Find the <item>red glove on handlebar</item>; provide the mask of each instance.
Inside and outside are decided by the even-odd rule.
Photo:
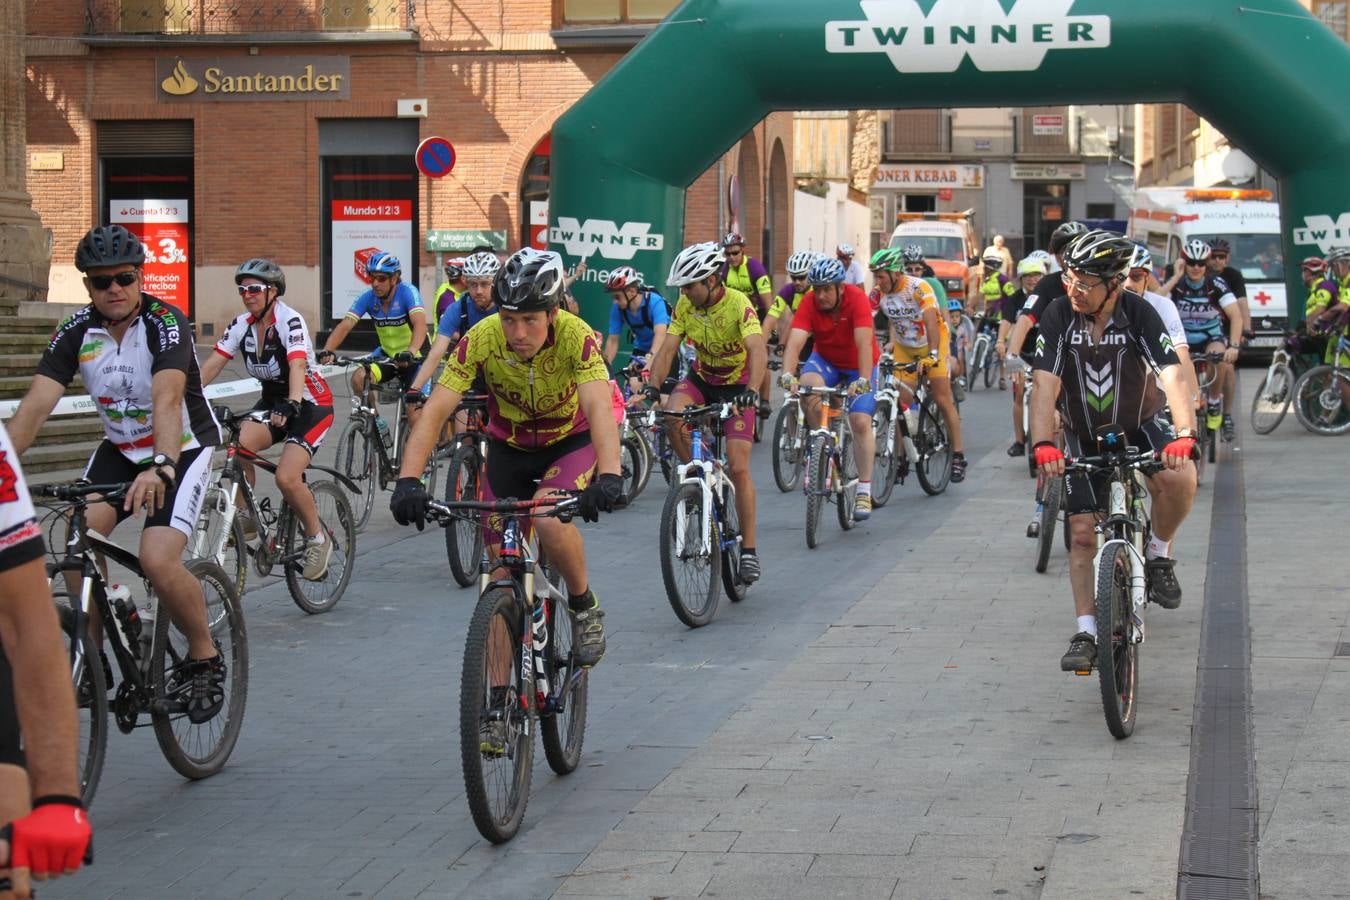
[[[1196,439],[1192,437],[1187,436],[1174,439],[1164,447],[1163,455],[1178,457],[1185,459],[1191,459],[1196,443]]]
[[[78,799],[69,797],[46,797],[37,799],[30,814],[11,823],[8,829],[11,846],[10,868],[28,868],[34,875],[59,874],[79,869],[91,837],[91,826]]]
[[[1036,445],[1033,449],[1034,458],[1038,467],[1054,461],[1061,461],[1065,458],[1063,452],[1055,445],[1051,442],[1043,442]]]

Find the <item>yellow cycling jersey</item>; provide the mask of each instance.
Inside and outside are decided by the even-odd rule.
[[[724,287],[724,295],[705,310],[696,308],[685,295],[681,294],[667,333],[687,338],[695,349],[695,373],[710,386],[748,383],[748,375],[745,337],[763,333],[754,307],[747,296],[734,288]]]
[[[591,427],[580,407],[578,385],[592,381],[607,381],[609,376],[599,344],[591,327],[575,315],[560,309],[551,327],[549,339],[532,359],[524,360],[508,347],[499,316],[486,317],[469,329],[452,353],[438,383],[460,394],[468,393],[476,376],[483,375],[488,389],[488,435],[518,449],[539,450]]]

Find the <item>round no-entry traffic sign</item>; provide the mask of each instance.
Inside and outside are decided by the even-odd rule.
[[[428,137],[419,144],[415,153],[415,161],[418,168],[424,175],[433,178],[445,177],[453,169],[456,159],[456,155],[453,145],[443,137]]]

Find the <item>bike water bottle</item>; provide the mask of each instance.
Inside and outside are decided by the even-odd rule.
[[[113,606],[115,615],[123,633],[128,649],[134,648],[140,637],[142,629],[138,610],[130,599],[131,595],[129,590],[119,585],[125,594],[114,598],[110,589],[108,593]]]
[[[918,415],[913,406],[910,406],[905,408],[903,413],[909,435],[911,435],[917,432],[918,428]]]
[[[393,441],[391,432],[387,423],[382,416],[377,415],[375,419],[375,423],[377,431],[383,444],[386,449],[391,449],[393,445]]]

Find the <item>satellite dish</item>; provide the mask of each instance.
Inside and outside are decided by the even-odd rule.
[[[1235,185],[1241,185],[1249,183],[1255,178],[1258,168],[1256,164],[1250,157],[1240,150],[1231,148],[1224,158],[1221,165],[1222,172],[1229,183]]]

